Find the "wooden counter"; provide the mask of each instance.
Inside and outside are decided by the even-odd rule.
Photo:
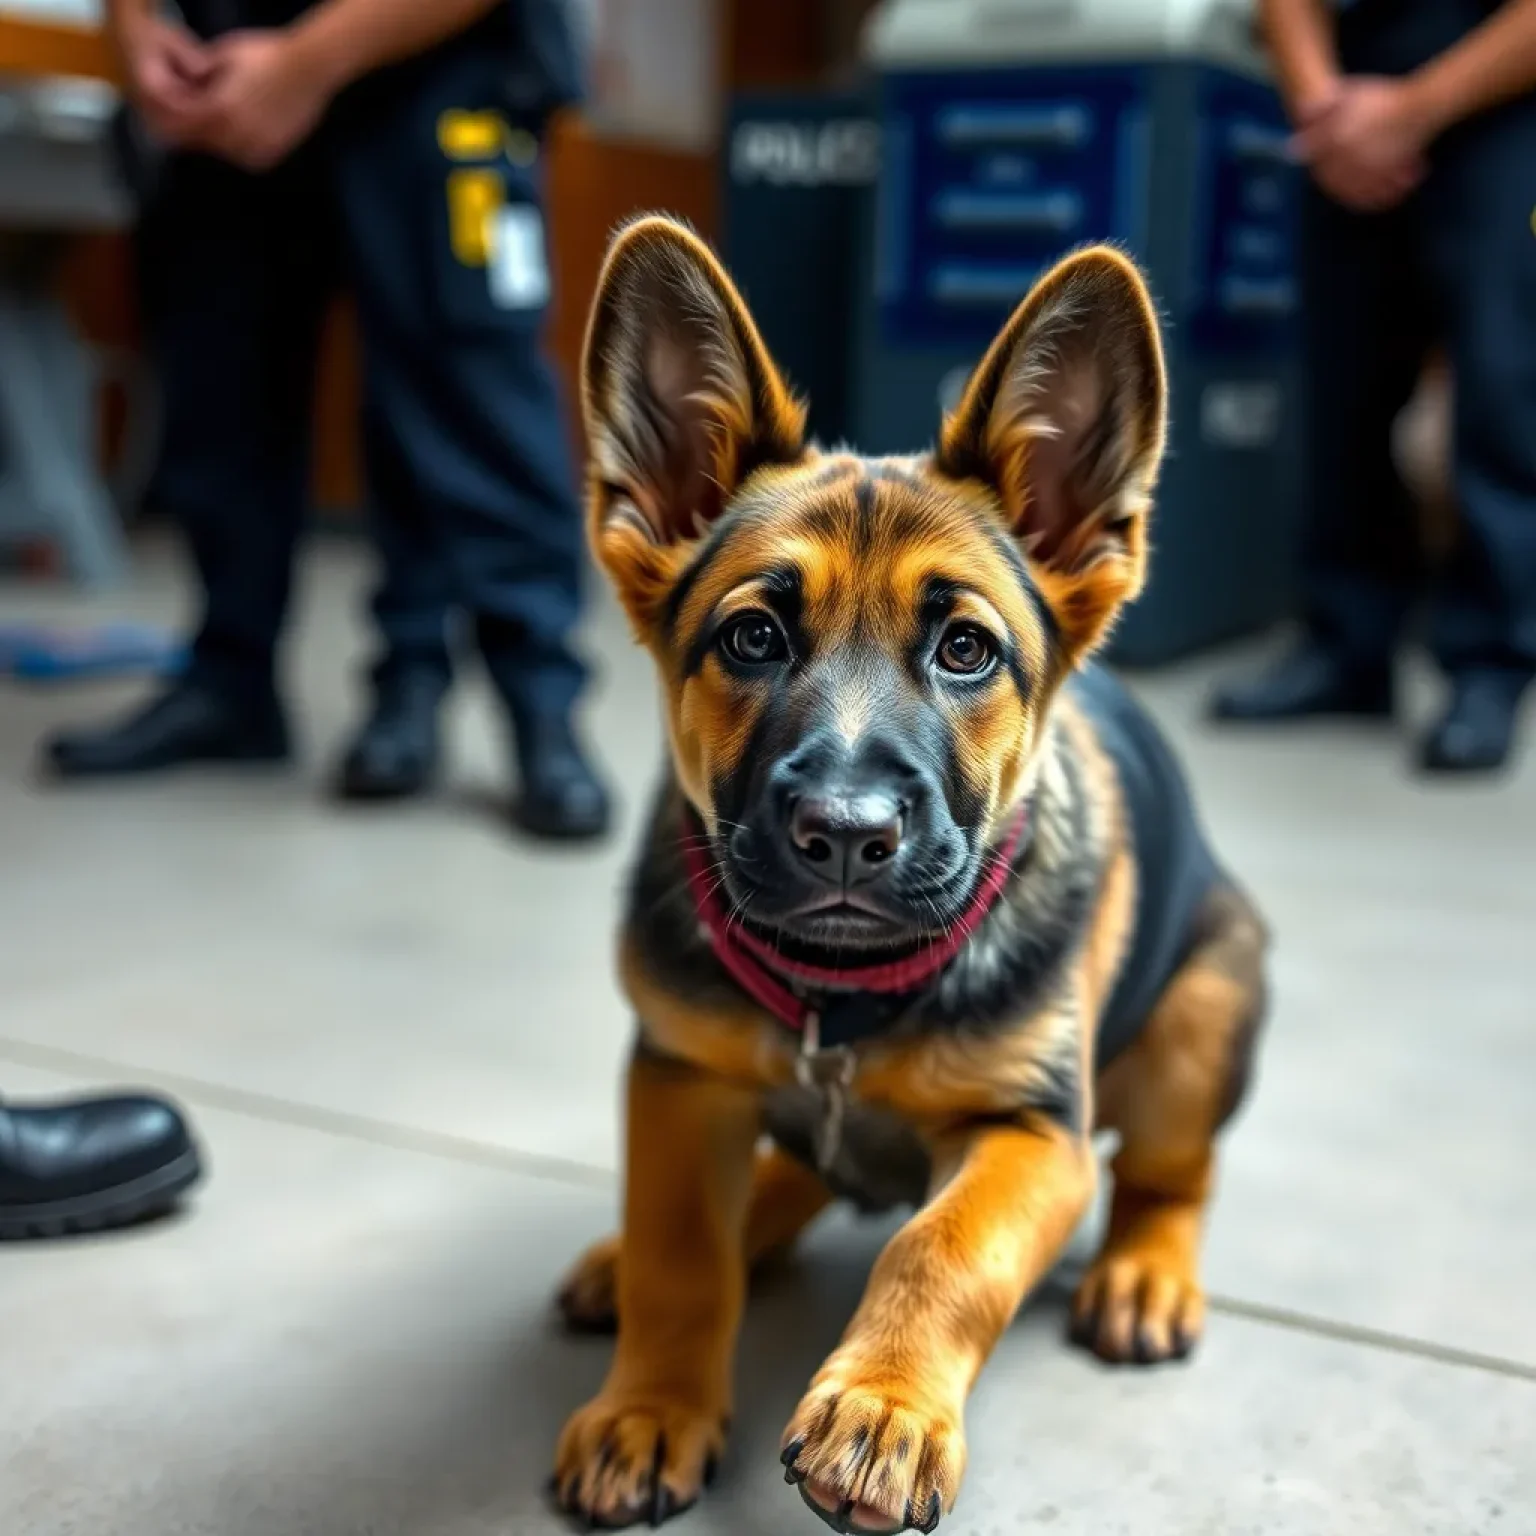
[[[119,74],[116,56],[100,30],[37,21],[26,16],[0,10],[0,73],[33,76],[81,76],[118,82]]]

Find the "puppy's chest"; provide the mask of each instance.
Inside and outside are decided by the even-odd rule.
[[[890,1108],[850,1095],[843,1102],[830,1163],[820,1168],[817,1151],[825,1149],[829,1106],[824,1092],[796,1083],[769,1089],[764,1100],[764,1124],[770,1136],[787,1153],[820,1173],[834,1193],[871,1213],[906,1205],[921,1205],[927,1198],[931,1174],[931,1158],[926,1144],[912,1123]]]

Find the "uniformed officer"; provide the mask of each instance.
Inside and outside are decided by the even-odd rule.
[[[556,389],[538,341],[549,289],[538,181],[538,137],[550,110],[575,95],[575,49],[558,0],[182,0],[187,26],[157,13],[154,0],[110,0],[109,13],[136,106],[155,143],[166,148],[144,203],[140,244],[145,310],[164,389],[164,445],[153,494],[185,527],[205,595],[189,675],[129,718],[104,730],[56,737],[47,752],[60,775],[119,774],[205,760],[280,761],[290,749],[273,668],[305,498],[317,332],[333,284],[344,277],[356,294],[363,350],[365,450],[369,496],[384,573],[373,606],[383,640],[372,715],[341,765],[340,792],[354,798],[401,796],[427,787],[437,761],[437,711],[451,674],[450,613],[463,612],[513,725],[521,777],[520,820],[536,834],[596,835],[607,825],[608,801],[577,740],[571,716],[585,677],[568,637],[577,617],[580,522]]]
[[[1302,241],[1311,454],[1304,574],[1308,627],[1303,643],[1263,675],[1217,695],[1215,715],[1229,720],[1284,720],[1320,714],[1389,715],[1393,709],[1392,658],[1420,576],[1416,515],[1390,458],[1391,424],[1412,394],[1430,346],[1446,346],[1455,378],[1454,481],[1460,512],[1458,542],[1433,594],[1428,642],[1450,681],[1450,705],[1421,745],[1420,765],[1436,771],[1495,769],[1508,756],[1520,697],[1536,671],[1536,0],[1348,0],[1330,17],[1322,0],[1262,0],[1262,11],[1303,156],[1312,170]]]

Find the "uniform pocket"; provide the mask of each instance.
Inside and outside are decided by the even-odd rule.
[[[438,182],[433,248],[433,272],[438,310],[445,325],[458,332],[535,329],[542,320],[550,299],[550,279],[535,141],[495,111],[449,111],[440,114],[436,125]]]

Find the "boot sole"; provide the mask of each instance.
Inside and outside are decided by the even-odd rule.
[[[1490,778],[1501,775],[1511,768],[1514,753],[1512,749],[1499,756],[1470,759],[1441,757],[1426,751],[1419,753],[1414,766],[1419,776],[1427,778],[1456,779]]]
[[[331,797],[336,803],[358,805],[379,804],[427,798],[437,793],[440,787],[439,775],[434,771],[418,781],[385,784],[350,780],[343,775],[333,783]]]
[[[513,805],[511,818],[515,827],[531,837],[550,842],[571,843],[597,842],[606,837],[611,830],[612,818],[610,814],[592,822],[572,823],[547,816],[519,802]]]
[[[131,1225],[168,1212],[201,1177],[201,1161],[196,1147],[190,1147],[171,1162],[140,1177],[111,1188],[63,1200],[0,1209],[0,1241],[53,1238],[95,1232]]]
[[[44,760],[44,771],[54,781],[77,781],[137,777],[205,766],[282,767],[291,764],[294,755],[288,747],[251,747],[126,763],[96,764],[62,763],[50,757]]]
[[[434,750],[414,774],[390,778],[365,774],[357,771],[349,762],[350,751],[336,766],[330,787],[330,798],[340,804],[373,804],[424,798],[437,794],[442,785],[444,764],[441,752]]]

